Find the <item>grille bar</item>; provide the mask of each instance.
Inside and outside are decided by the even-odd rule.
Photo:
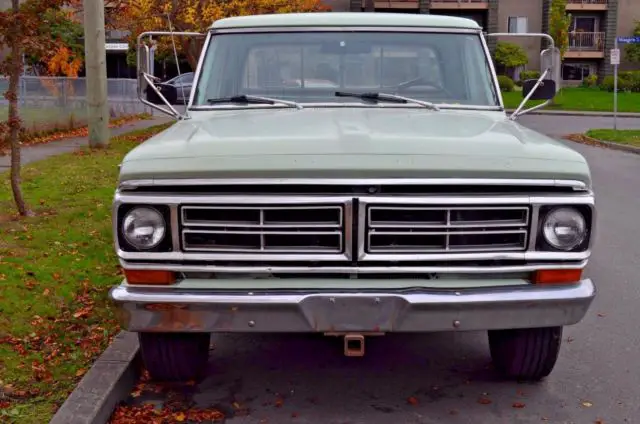
[[[345,254],[345,204],[259,205],[241,205],[223,204],[221,205],[183,205],[180,211],[182,249],[186,252],[196,252],[252,254],[277,254],[328,255]]]
[[[224,231],[202,230],[184,230],[182,243],[185,251],[234,252],[269,252],[278,251],[284,253],[339,253],[343,251],[343,239],[341,231],[288,231]]]
[[[371,204],[367,206],[364,228],[365,241],[364,253],[368,255],[383,254],[418,254],[509,251],[525,251],[527,246],[530,215],[529,206],[470,206],[466,207],[452,206],[411,206],[400,204],[391,204],[379,205]]]
[[[369,206],[368,211],[368,227],[373,229],[384,228],[458,228],[481,227],[485,228],[496,227],[527,226],[529,219],[529,207],[523,207],[419,207],[397,206]]]
[[[252,228],[342,228],[344,219],[342,206],[329,206],[312,206],[186,206],[182,207],[182,222],[184,226],[214,227],[223,228],[235,227]]]

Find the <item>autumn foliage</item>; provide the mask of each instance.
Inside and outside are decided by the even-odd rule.
[[[560,51],[560,57],[563,59],[569,43],[569,29],[571,22],[571,15],[567,14],[566,11],[567,0],[552,0],[551,2],[549,22],[549,34],[554,40],[555,45]]]
[[[171,2],[163,0],[125,0],[113,8],[109,16],[109,26],[115,28],[127,28],[132,32],[131,45],[135,45],[135,37],[143,31],[169,31],[169,18],[174,31],[193,31],[205,33],[207,29],[215,21],[225,17],[261,14],[304,12],[317,12],[330,10],[319,0],[235,0],[221,1],[199,0],[184,0]],[[185,55],[190,65],[195,68],[200,51],[200,45],[192,39],[175,37],[177,48]],[[164,40],[158,47],[159,54],[170,49],[170,44]]]

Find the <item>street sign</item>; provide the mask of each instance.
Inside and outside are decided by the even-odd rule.
[[[640,43],[640,36],[629,36],[623,37],[625,36],[619,36],[621,37],[617,37],[616,41],[621,44],[633,44]]]
[[[618,48],[614,49],[611,49],[610,52],[610,59],[611,65],[619,65],[620,63],[620,49],[616,49]]]
[[[110,51],[128,51],[129,47],[128,43],[111,43],[107,42],[106,44],[105,42],[105,50]]]

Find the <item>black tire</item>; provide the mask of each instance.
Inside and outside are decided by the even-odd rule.
[[[488,334],[491,356],[496,369],[507,377],[519,380],[532,381],[538,381],[549,375],[556,364],[562,340],[563,327],[547,327],[541,328],[498,330],[490,330]]]
[[[169,382],[186,382],[192,380],[200,380],[205,374],[209,351],[210,333],[138,333],[142,360],[152,379],[156,381]]]

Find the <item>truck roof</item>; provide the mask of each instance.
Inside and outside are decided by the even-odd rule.
[[[321,13],[290,13],[241,16],[224,18],[214,22],[209,29],[220,29],[301,26],[318,27],[334,26],[345,27],[426,27],[471,29],[478,30],[482,28],[472,19],[450,16],[423,14],[410,14],[367,12],[356,13],[352,12],[323,12]]]

